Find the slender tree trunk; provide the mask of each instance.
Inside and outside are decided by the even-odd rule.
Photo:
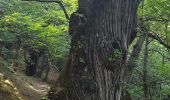
[[[86,0],[79,0],[79,7],[77,12],[73,13],[71,17],[70,22],[69,31],[72,37],[71,47],[69,59],[61,75],[59,81],[50,89],[49,96],[50,100],[120,100],[121,92],[121,88],[122,80],[126,66],[126,59],[128,46],[133,36],[135,36],[134,31],[136,27],[136,16],[137,8],[140,0],[90,0],[92,1]]]
[[[39,70],[37,74],[39,74],[36,76],[41,77],[42,77],[43,72],[46,68],[46,66],[48,62],[48,56],[45,54],[43,54],[39,62],[40,62],[39,65]]]
[[[48,81],[48,75],[50,70],[51,64],[51,62],[49,58],[46,63],[45,70],[45,76],[43,80],[44,81]]]
[[[140,52],[141,50],[145,40],[146,34],[142,34],[139,38],[136,43],[133,47],[132,53],[131,53],[127,63],[127,70],[125,74],[124,80],[128,80],[128,77],[130,77],[133,70],[137,65],[136,66],[136,62],[140,54]]]
[[[12,49],[13,47],[16,52],[14,58],[13,62],[14,60],[13,64],[14,66],[13,67],[14,71],[18,71],[17,70],[19,66],[20,58],[20,52],[21,54],[20,50],[21,44],[20,37],[17,36],[16,38],[18,39],[14,42]]]
[[[143,68],[143,84],[144,98],[147,100],[148,98],[149,93],[148,84],[148,78],[147,80],[148,74],[147,70],[148,62],[148,47],[149,41],[147,36],[146,39],[145,47],[144,56],[144,60],[143,65],[144,63]]]
[[[127,62],[127,68],[124,75],[123,81],[124,81],[126,82],[124,83],[129,82],[129,78],[131,77],[133,70],[137,65],[136,62],[137,64],[137,60],[140,54],[140,52],[144,43],[146,35],[144,34],[140,36],[136,43],[133,47],[132,53],[131,53],[129,58]],[[132,100],[131,96],[130,95],[126,89],[123,89],[122,92],[121,96],[121,100]]]
[[[26,69],[25,74],[29,76],[34,76],[36,74],[37,70],[37,66],[38,60],[40,55],[36,52],[32,50],[31,51],[31,52],[26,50],[24,51],[25,53],[25,57]]]

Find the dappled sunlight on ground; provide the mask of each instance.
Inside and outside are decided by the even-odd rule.
[[[23,92],[20,92],[28,98],[31,98],[31,100],[35,100],[39,99],[47,94],[47,93],[49,89],[49,85],[47,83],[40,81],[42,80],[38,78],[25,76],[25,74],[24,74],[20,72],[15,75],[18,81],[22,81],[24,85],[22,87],[20,90]]]
[[[23,97],[15,86],[16,85],[12,85],[14,84],[9,80],[4,78],[4,76],[1,72],[0,74],[0,100],[24,100]]]
[[[42,82],[41,79],[34,77],[26,76],[23,72],[17,71],[16,73],[10,72],[10,69],[8,73],[3,73],[2,69],[1,71],[0,69],[1,74],[0,72],[0,78],[5,76],[7,79],[3,81],[4,83],[9,85],[13,87],[13,91],[17,91],[13,93],[15,93],[15,95],[17,95],[19,99],[13,99],[16,100],[39,100],[44,96],[46,95],[49,89],[49,85],[45,82]],[[0,100],[14,100],[12,99],[4,99],[0,98]],[[2,97],[1,93],[0,92],[0,97]],[[0,89],[1,91],[1,87]]]

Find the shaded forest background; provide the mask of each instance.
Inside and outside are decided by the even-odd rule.
[[[0,61],[0,71],[4,72],[9,66],[15,71],[13,72],[20,70],[24,71],[26,75],[31,76],[40,77],[42,81],[46,81],[50,83],[53,83],[55,79],[51,81],[48,78],[49,73],[50,69],[55,70],[54,73],[60,73],[67,58],[69,53],[71,38],[68,32],[68,21],[65,17],[63,11],[59,5],[55,3],[26,2],[18,0],[0,0],[0,56],[3,60]],[[130,67],[128,76],[122,87],[125,95],[134,100],[146,99],[147,100],[169,100],[170,98],[170,35],[170,0],[145,0],[145,2],[141,3],[138,9],[137,29],[137,35],[131,45],[128,51],[128,60],[131,67]],[[77,8],[77,0],[63,0],[63,3],[69,15],[74,12]],[[134,57],[130,62],[130,57]]]

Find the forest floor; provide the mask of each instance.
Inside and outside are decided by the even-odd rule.
[[[34,77],[30,76],[26,76],[22,71],[13,72],[8,66],[8,70],[6,67],[2,66],[0,66],[0,75],[4,77],[4,82],[7,81],[8,81],[8,83],[14,84],[11,87],[15,88],[13,89],[14,91],[12,92],[18,92],[20,94],[21,98],[17,99],[10,99],[13,100],[39,100],[45,96],[46,96],[47,92],[48,91],[50,86],[49,85],[48,83],[44,82],[39,78]],[[0,91],[0,100],[5,100],[6,100],[4,96],[2,94],[4,93]],[[13,90],[8,90],[11,91]],[[2,81],[1,79],[0,81]],[[4,87],[3,85],[2,87]],[[4,97],[4,99],[2,98]]]
[[[42,82],[41,79],[33,77],[27,76],[21,72],[16,72],[18,73],[14,75],[15,80],[14,83],[18,89],[21,94],[22,95],[23,95],[25,99],[23,100],[39,100],[46,95],[49,89],[49,84],[45,83],[47,82]]]

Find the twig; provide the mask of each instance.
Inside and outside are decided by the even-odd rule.
[[[169,62],[170,60],[170,58],[161,53],[159,50],[153,49],[149,49],[149,51],[153,51],[158,53],[159,54],[163,57],[167,59]]]

